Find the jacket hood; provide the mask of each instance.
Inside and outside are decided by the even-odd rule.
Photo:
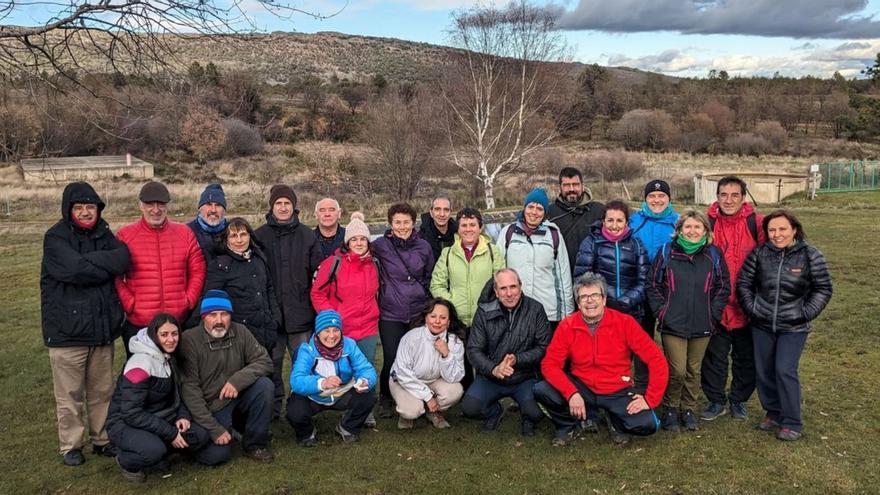
[[[430,231],[433,235],[440,235],[440,233],[437,229],[429,212],[427,212],[422,214],[420,218],[421,226],[419,230],[426,230]],[[454,218],[451,217],[449,220],[447,233],[442,235],[446,237],[457,232],[457,223]]]
[[[592,200],[591,190],[585,187],[583,193],[577,201],[571,202],[565,200],[562,194],[558,194],[554,202],[558,207],[565,211],[576,210],[581,209],[579,210],[589,209],[589,204]]]
[[[286,223],[281,223],[276,219],[271,211],[267,212],[265,216],[267,223],[270,227],[277,229],[284,229],[286,228],[291,230],[295,228],[301,224],[298,217],[299,211],[298,209],[294,209],[290,222]]]
[[[146,327],[140,329],[136,335],[129,341],[129,351],[133,354],[147,354],[150,358],[162,361],[167,360],[167,354],[160,350],[156,343],[150,338]]]
[[[97,204],[98,214],[96,225],[101,219],[101,214],[105,206],[105,204],[90,184],[86,182],[74,182],[67,185],[63,191],[62,200],[62,218],[66,221],[71,221],[70,214],[73,204],[80,203]]]
[[[711,204],[707,210],[707,215],[712,218],[745,218],[754,213],[755,211],[751,203],[744,202],[740,210],[733,215],[728,216],[723,214],[720,209],[720,204],[716,201]]]

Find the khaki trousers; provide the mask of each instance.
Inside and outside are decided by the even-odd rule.
[[[710,337],[702,337],[687,339],[662,333],[662,342],[669,368],[669,380],[666,392],[663,399],[663,405],[668,408],[684,411],[688,410],[695,411],[698,407],[698,396],[700,389],[700,371],[702,360],[709,342]]]
[[[50,366],[52,370],[60,450],[62,455],[73,449],[82,448],[87,420],[90,440],[94,446],[106,445],[109,441],[104,425],[107,417],[114,382],[112,369],[114,352],[114,345],[100,346],[49,347]]]
[[[389,390],[396,404],[396,409],[399,415],[405,419],[416,419],[421,416],[427,411],[425,403],[411,394],[392,379],[389,384]],[[439,379],[426,384],[436,395],[441,411],[445,411],[460,400],[463,394],[463,386],[459,383],[449,383],[442,379]]]

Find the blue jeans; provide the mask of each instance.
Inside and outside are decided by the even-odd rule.
[[[784,427],[798,432],[802,431],[801,404],[801,390],[798,371],[800,357],[809,333],[779,333],[775,334],[755,329],[753,333],[755,364],[758,394],[766,415]]]
[[[465,416],[474,419],[483,419],[501,414],[502,407],[499,403],[500,398],[512,397],[519,406],[523,419],[536,423],[542,419],[543,415],[535,400],[532,390],[536,380],[528,379],[518,384],[512,385],[500,384],[489,379],[482,375],[477,375],[465,394],[461,404],[462,411]]]

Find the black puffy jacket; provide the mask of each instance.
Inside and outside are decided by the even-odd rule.
[[[613,309],[629,314],[638,320],[642,318],[648,274],[650,267],[647,254],[640,240],[633,236],[631,232],[624,238],[617,242],[608,241],[601,233],[602,222],[596,222],[588,235],[582,242],[578,250],[574,274],[575,278],[588,271],[602,275],[608,285],[607,305]]]
[[[802,241],[798,241],[791,247],[780,249],[768,242],[754,249],[745,260],[738,277],[736,287],[741,306],[749,318],[752,329],[776,333],[799,332],[810,332],[810,322],[818,316],[832,298],[832,284],[824,256],[818,249]]]
[[[692,338],[708,336],[717,328],[730,293],[730,277],[723,255],[715,245],[706,245],[690,256],[684,252],[674,240],[660,249],[653,264],[647,291],[647,295],[651,310],[657,318],[661,332],[683,338]]]
[[[268,263],[262,251],[252,243],[251,256],[247,259],[226,249],[216,255],[208,264],[205,291],[212,289],[223,289],[229,294],[233,306],[232,319],[246,326],[261,345],[270,351],[274,346],[281,317],[269,271]]]
[[[74,182],[65,187],[62,200],[62,218],[45,233],[40,285],[41,293],[42,327],[44,342],[48,347],[94,346],[111,344],[120,334],[124,318],[124,313],[114,285],[114,279],[128,270],[131,256],[126,245],[117,239],[101,216],[105,205],[90,184],[83,182]],[[78,227],[71,219],[70,213],[74,203],[97,204],[98,220],[94,227],[88,230]]]
[[[517,307],[512,310],[504,308],[494,294],[494,281],[490,279],[482,291],[467,342],[467,357],[477,373],[494,382],[506,385],[514,385],[538,376],[540,364],[551,338],[550,325],[543,307],[540,302],[523,295]],[[501,362],[506,354],[514,354],[516,358],[513,375],[501,381],[492,374],[492,369]]]
[[[423,213],[421,216],[421,223],[418,231],[421,238],[428,242],[432,249],[435,261],[439,259],[441,253],[444,248],[449,247],[454,243],[454,238],[458,228],[457,223],[454,219],[450,218],[448,224],[446,233],[441,233],[436,227],[429,213]]]
[[[558,226],[565,242],[569,259],[569,265],[573,274],[576,266],[576,258],[580,244],[589,234],[591,227],[595,222],[604,218],[605,212],[605,205],[592,199],[591,193],[585,191],[580,200],[573,204],[558,196],[554,202],[549,207],[546,215],[546,219]]]
[[[289,334],[305,332],[311,332],[313,328],[315,313],[310,300],[310,290],[314,274],[323,258],[313,231],[300,223],[295,213],[290,223],[284,224],[278,223],[270,212],[266,215],[267,223],[256,230],[254,234],[262,247],[267,260],[277,301],[282,317],[280,331]]]

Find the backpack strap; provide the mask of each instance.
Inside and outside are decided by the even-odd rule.
[[[757,213],[753,212],[746,217],[747,225],[749,231],[755,243],[758,244],[759,236],[756,218],[756,214]],[[710,230],[714,232],[715,222],[716,224],[715,218],[709,217]]]
[[[553,255],[555,261],[558,256],[558,249],[560,241],[560,234],[558,228],[548,225],[547,228],[551,234],[554,256]],[[511,224],[505,234],[505,259],[514,232],[515,224]],[[494,254],[493,257],[493,265],[494,263]]]
[[[341,256],[336,255],[333,262],[330,273],[327,280],[320,286],[318,288],[319,290],[323,289],[336,280],[336,275],[339,267],[341,263]]]

